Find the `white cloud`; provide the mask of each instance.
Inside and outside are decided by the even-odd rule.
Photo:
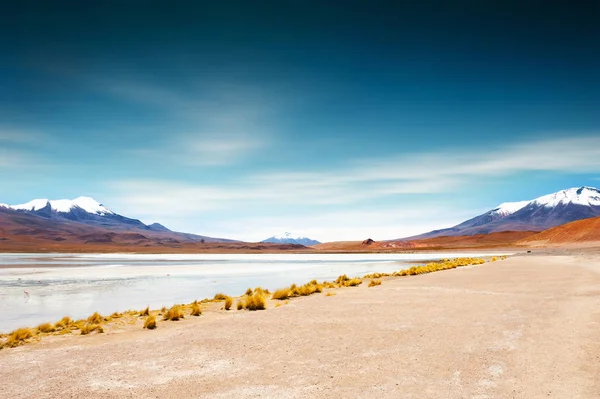
[[[417,194],[451,193],[478,178],[504,176],[531,171],[545,171],[561,173],[600,172],[600,138],[575,137],[568,140],[548,140],[507,145],[501,148],[464,151],[449,150],[432,153],[412,154],[406,157],[355,161],[340,169],[313,171],[281,171],[240,176],[236,181],[220,185],[210,185],[158,180],[132,180],[113,183],[115,198],[111,202],[126,214],[153,220],[176,220],[205,215],[218,216],[223,220],[211,222],[216,229],[243,239],[259,239],[264,235],[295,229],[321,237],[341,239],[345,237],[357,239],[368,233],[379,234],[379,238],[393,238],[422,232],[430,228],[439,228],[458,221],[454,216],[463,210],[452,209],[452,204],[442,205],[449,216],[431,218],[431,214],[409,210],[407,214],[416,215],[408,228],[405,222],[406,212],[394,219],[394,212],[362,214],[357,219],[349,216],[357,214],[350,211],[359,203],[372,202],[376,207],[382,197]],[[288,212],[273,219],[244,217],[244,223],[237,217],[229,219],[230,210],[257,209],[265,215],[270,207],[284,208]],[[349,212],[328,219],[323,213],[323,207],[336,206]],[[320,217],[297,217],[296,209],[311,210]],[[359,220],[360,224],[353,224],[351,220]],[[234,224],[237,228],[229,230]]]

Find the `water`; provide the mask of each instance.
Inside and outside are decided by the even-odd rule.
[[[234,296],[241,295],[249,287],[261,286],[273,290],[296,283],[301,284],[313,279],[332,280],[341,274],[346,274],[351,277],[376,272],[391,272],[406,268],[410,262],[469,256],[490,256],[499,254],[485,253],[443,253],[421,254],[191,254],[177,255],[90,254],[0,254],[0,332],[7,332],[19,327],[34,326],[43,322],[56,321],[67,314],[75,319],[86,317],[96,311],[106,314],[129,309],[159,308],[177,303],[189,303],[195,299],[210,298],[219,292]]]

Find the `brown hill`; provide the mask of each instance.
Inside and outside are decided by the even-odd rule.
[[[568,246],[573,245],[600,246],[600,217],[595,217],[576,221],[552,228],[518,241],[517,245],[534,246]]]
[[[424,239],[410,240],[375,241],[371,240],[359,241],[350,241],[332,242],[315,245],[311,248],[326,252],[390,252],[412,250],[466,249],[481,249],[507,247],[514,246],[517,241],[527,238],[538,233],[537,231],[506,231],[496,233],[460,236],[444,236]]]
[[[148,253],[221,253],[225,252],[240,253],[296,251],[303,252],[311,250],[301,245],[253,243],[237,242],[208,242],[186,240],[185,234],[168,231],[126,230],[102,227],[66,220],[49,219],[33,214],[18,212],[4,208],[0,208],[0,252],[125,252]]]

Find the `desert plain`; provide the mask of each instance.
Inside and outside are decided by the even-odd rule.
[[[415,276],[382,278],[382,285],[338,288],[307,297],[295,298],[276,307],[272,300],[265,311],[224,311],[213,304],[199,318],[189,317],[177,322],[159,322],[157,330],[142,330],[142,320],[121,329],[84,336],[52,336],[24,346],[0,350],[0,397],[13,398],[335,398],[599,398],[600,387],[600,251],[588,248],[523,251],[505,260]]]

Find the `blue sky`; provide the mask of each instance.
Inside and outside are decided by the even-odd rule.
[[[69,4],[24,2],[6,11],[0,39],[0,176],[3,188],[0,202],[15,204],[35,198],[69,198],[90,195],[115,211],[148,222],[158,221],[175,230],[254,241],[288,231],[325,241],[399,238],[454,224],[504,202],[528,199],[569,187],[600,184],[600,10],[589,5],[553,6],[536,2],[430,2],[390,6],[356,2],[322,5],[316,2],[224,2],[219,6],[202,2],[174,5],[135,1]]]

